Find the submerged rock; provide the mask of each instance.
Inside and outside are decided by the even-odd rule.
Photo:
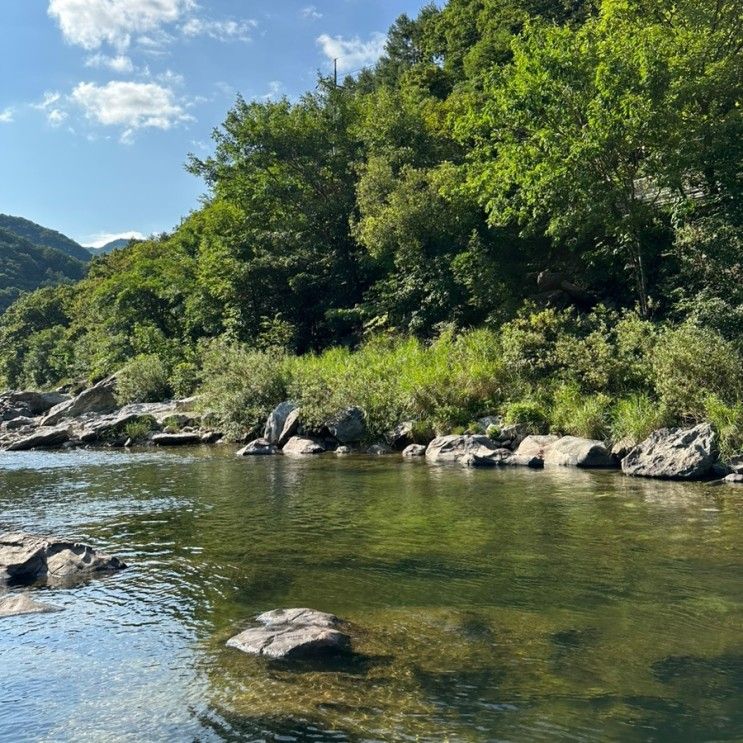
[[[429,444],[425,455],[428,460],[435,463],[444,462],[461,462],[471,455],[479,457],[486,457],[498,449],[491,439],[483,435],[451,435],[436,438]]]
[[[385,444],[374,444],[367,448],[366,453],[372,456],[383,456],[388,455],[393,453],[392,449]]]
[[[60,426],[56,427],[51,427],[39,428],[32,433],[10,444],[7,448],[8,451],[26,451],[38,448],[51,448],[60,447],[71,439],[71,435],[68,426]]]
[[[651,436],[636,447],[622,460],[622,469],[628,476],[681,480],[695,480],[702,479],[710,473],[717,459],[717,442],[715,432],[711,424],[706,423],[690,428],[662,429],[654,432]]]
[[[238,452],[238,456],[244,457],[247,456],[260,456],[275,455],[279,453],[278,448],[265,438],[261,439],[258,439],[251,442]]]
[[[47,613],[52,613],[62,611],[59,607],[46,604],[36,601],[26,594],[9,594],[4,596],[0,596],[0,618],[30,614]]]
[[[325,447],[316,440],[294,436],[284,445],[283,453],[290,456],[309,456],[325,453]]]
[[[272,411],[267,420],[263,438],[271,444],[276,445],[278,444],[285,426],[288,416],[296,410],[296,405],[290,401],[286,401],[281,403]]]
[[[0,585],[7,583],[17,583],[28,584],[43,580],[53,583],[64,582],[96,573],[113,572],[126,568],[125,564],[117,558],[99,552],[85,544],[19,532],[0,535]]]
[[[340,445],[335,451],[336,455],[342,456],[349,455],[353,454],[353,450],[350,446],[346,445]]]
[[[310,609],[303,608],[299,609],[274,610],[260,615],[255,619],[261,626],[248,629],[228,641],[226,645],[246,653],[276,659],[320,659],[350,652],[352,648],[350,636],[341,630],[344,623],[336,616]]]

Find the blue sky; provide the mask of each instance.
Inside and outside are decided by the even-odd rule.
[[[314,86],[318,69],[328,73],[332,56],[341,56],[341,70],[351,71],[373,62],[381,51],[382,35],[400,13],[416,14],[424,0],[105,0],[0,0],[0,212],[24,217],[60,231],[88,246],[132,231],[146,235],[172,229],[197,204],[205,186],[182,169],[188,153],[208,154],[212,129],[221,123],[238,90],[248,99],[297,95]]]

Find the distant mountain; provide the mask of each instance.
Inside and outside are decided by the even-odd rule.
[[[0,229],[0,313],[4,312],[24,291],[31,291],[40,287],[81,279],[86,271],[85,263],[70,256],[59,250],[49,247],[36,245],[26,239],[4,229]]]
[[[125,238],[117,239],[110,242],[99,248],[87,248],[87,251],[94,256],[105,255],[114,251],[125,248],[131,243],[131,239]]]
[[[90,253],[83,247],[73,240],[58,232],[43,227],[35,223],[23,218],[0,214],[0,229],[13,234],[28,241],[34,245],[52,248],[80,261],[86,262],[90,260]]]

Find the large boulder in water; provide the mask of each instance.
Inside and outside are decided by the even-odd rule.
[[[51,613],[61,611],[59,607],[46,604],[36,601],[26,594],[8,594],[4,596],[0,596],[0,618],[30,614]]]
[[[30,584],[43,579],[51,583],[62,583],[99,573],[112,572],[126,568],[125,564],[117,558],[99,552],[85,544],[19,532],[0,535],[0,585],[10,583]]]
[[[238,456],[244,457],[251,456],[258,456],[275,455],[279,453],[278,448],[265,438],[263,439],[257,439],[251,442],[238,452]]]
[[[7,447],[7,451],[26,451],[39,448],[58,448],[70,441],[71,437],[69,429],[66,425],[61,425],[63,426],[39,428],[32,433],[14,442]]]
[[[560,438],[554,435],[531,435],[522,440],[515,452],[515,456],[525,461],[537,458],[544,461],[547,452]]]
[[[87,413],[107,413],[112,412],[118,407],[116,397],[117,376],[113,375],[101,381],[91,388],[83,391],[76,397],[53,407],[41,422],[42,426],[55,426],[62,420],[68,418],[75,418]]]
[[[163,433],[155,434],[151,439],[154,445],[162,447],[194,446],[201,444],[201,434],[198,432],[187,432],[183,433]]]
[[[248,629],[228,641],[226,645],[246,653],[276,659],[318,659],[335,656],[350,652],[352,647],[349,635],[342,631],[344,623],[334,615],[303,608],[299,609],[276,610],[259,615],[256,620],[261,626]]]
[[[325,447],[316,440],[295,436],[290,439],[283,448],[283,454],[291,456],[309,456],[325,453]]]
[[[330,421],[326,425],[332,436],[342,444],[346,444],[357,443],[365,437],[367,431],[365,413],[361,408],[355,407],[351,407],[342,411]]]
[[[292,412],[296,410],[296,405],[290,401],[285,401],[278,405],[269,416],[264,431],[264,437],[270,444],[277,445],[285,426],[288,417]]]
[[[602,442],[573,436],[564,436],[546,448],[544,455],[544,465],[572,466],[584,468],[612,468],[618,465]]]
[[[427,460],[434,463],[449,462],[462,462],[470,457],[485,458],[490,456],[498,449],[492,440],[483,435],[450,435],[436,438],[429,445],[426,451]]]
[[[716,434],[711,424],[706,423],[690,428],[662,429],[657,431],[633,449],[621,462],[624,473],[631,476],[677,480],[695,480],[702,479],[709,475],[717,460],[718,455]]]

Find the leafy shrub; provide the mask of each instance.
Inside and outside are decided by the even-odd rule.
[[[665,406],[652,399],[645,393],[635,393],[619,400],[613,409],[611,429],[613,437],[616,440],[627,437],[639,442],[645,439],[655,430],[673,425],[675,421]]]
[[[522,424],[529,426],[530,431],[536,434],[543,433],[547,430],[549,423],[548,411],[541,403],[534,401],[518,401],[510,403],[506,408],[504,417],[505,423],[509,425]]]
[[[118,401],[121,405],[161,401],[169,395],[168,372],[167,368],[163,361],[156,355],[141,355],[136,357],[123,368],[118,376],[116,393]]]
[[[719,436],[719,443],[720,455],[723,460],[727,460],[734,456],[743,454],[743,402],[738,402],[732,405],[727,405],[714,395],[710,395],[705,401],[705,408],[706,418],[714,424]]]
[[[123,428],[123,434],[129,439],[135,442],[143,441],[153,429],[152,420],[144,416],[143,418],[130,422]]]
[[[566,384],[561,386],[555,391],[551,414],[552,429],[559,433],[583,437],[591,439],[604,439],[608,435],[609,427],[611,398],[605,394],[585,395],[576,384]]]
[[[287,398],[288,366],[287,357],[281,352],[267,352],[251,350],[244,346],[217,339],[208,346],[204,354],[203,369],[202,405],[205,410],[214,412],[223,424],[227,435],[235,437],[247,432],[256,434],[260,432],[266,419],[275,406]]]
[[[660,399],[671,412],[691,421],[703,420],[706,413],[705,402],[710,395],[716,395],[723,403],[734,404],[743,386],[743,361],[732,344],[715,331],[687,322],[676,328],[666,330],[659,338],[652,356],[655,389]]]

